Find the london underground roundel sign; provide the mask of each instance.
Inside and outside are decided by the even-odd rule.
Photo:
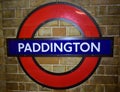
[[[89,78],[95,70],[99,63],[101,56],[112,56],[112,52],[111,48],[113,43],[112,38],[107,39],[101,37],[100,31],[96,23],[92,17],[84,10],[82,8],[69,3],[61,2],[52,2],[54,3],[49,3],[39,7],[27,16],[20,27],[17,37],[17,39],[7,39],[8,51],[8,55],[11,56],[17,56],[22,67],[29,77],[35,81],[36,82],[46,87],[57,89],[63,89],[70,88],[76,86],[80,84]],[[49,21],[56,20],[54,19],[59,19],[66,20],[71,22],[81,29],[82,32],[84,36],[83,37],[84,40],[80,40],[80,38],[68,38],[70,39],[62,38],[58,38],[48,39],[50,38],[44,39],[37,39],[33,38],[35,33],[37,29],[47,22]],[[72,56],[82,56],[83,54],[83,58],[80,64],[79,64],[72,70],[68,72],[62,73],[53,73],[46,71],[35,62],[34,56],[65,56],[63,55]],[[58,43],[60,47],[61,46],[65,46],[63,50],[56,51],[58,46],[55,49],[55,47]],[[49,45],[54,48],[49,50]],[[33,49],[30,49],[30,46],[33,46]],[[74,47],[74,51],[72,51],[73,49]],[[51,42],[51,44],[48,43]],[[101,45],[104,44],[104,46]],[[44,47],[47,46],[47,48]],[[107,51],[109,50],[110,52]]]

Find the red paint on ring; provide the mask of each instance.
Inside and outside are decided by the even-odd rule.
[[[55,4],[50,4],[37,9],[37,10],[32,13],[24,22],[19,31],[18,38],[32,38],[33,35],[37,27],[39,26],[46,21],[52,19],[59,18],[63,18],[69,20],[73,22],[81,28],[86,38],[87,37],[99,37],[99,33],[97,28],[93,21],[91,19],[85,12],[78,8],[74,6],[68,4],[58,3],[53,3]],[[99,57],[85,57],[84,61],[83,62],[76,70],[72,71],[69,73],[61,75],[51,74],[44,71],[39,67],[35,64],[34,59],[31,57],[19,57],[20,62],[22,66],[28,75],[37,82],[45,86],[52,88],[60,88],[60,89],[64,88],[68,88],[78,84],[82,82],[93,72],[97,65],[99,61]]]

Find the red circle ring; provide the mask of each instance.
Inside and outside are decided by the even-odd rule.
[[[66,19],[71,21],[81,28],[83,32],[85,37],[101,37],[100,31],[98,26],[97,25],[97,24],[89,14],[84,10],[80,7],[78,7],[72,4],[64,2],[52,2],[54,3],[49,3],[41,6],[36,9],[28,15],[21,25],[17,36],[18,39],[23,38],[32,38],[37,28],[44,23],[49,20],[54,19]],[[18,57],[20,63],[22,67],[29,77],[35,81],[36,82],[46,87],[57,89],[64,89],[73,87],[78,85],[86,80],[90,77],[97,67],[101,58],[99,57],[85,57],[83,61],[74,71],[70,71],[69,73],[62,74],[60,75],[49,73],[45,71],[36,64],[33,57],[32,56],[30,57]]]

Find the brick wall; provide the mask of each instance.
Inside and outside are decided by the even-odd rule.
[[[0,92],[85,92],[89,91],[90,92],[120,92],[120,0],[0,0]],[[23,71],[20,66],[16,57],[7,57],[6,52],[6,38],[11,38],[9,37],[15,38],[19,28],[20,24],[28,13],[29,13],[34,9],[39,6],[45,3],[51,2],[54,1],[63,1],[70,2],[77,5],[82,7],[85,9],[92,15],[99,25],[102,32],[102,36],[105,37],[114,37],[114,56],[112,57],[103,57],[99,66],[93,75],[85,82],[77,87],[66,90],[60,90],[62,91],[46,88],[41,86],[32,81]],[[38,30],[35,35],[35,37],[42,37],[63,36],[81,36],[81,34],[73,25],[63,21],[57,20],[55,20],[55,21],[47,23],[47,24],[40,28]],[[51,57],[44,58],[36,57],[37,62],[45,69],[50,71],[53,72],[63,72],[68,71],[75,67],[79,62],[81,58],[82,57],[76,57],[72,58],[68,57],[66,58],[62,57],[56,58],[58,57]]]
[[[41,38],[47,37],[45,38],[50,37],[48,38],[53,37],[61,37],[68,36],[66,37],[71,36],[79,36],[80,38],[81,34],[78,30],[78,29],[73,26],[73,25],[62,20],[54,20],[54,21],[46,23],[45,25],[38,29],[35,35],[35,38],[43,37]],[[75,67],[80,61],[81,59],[81,57],[36,57],[37,62],[44,68],[47,70],[52,71],[50,72],[55,72],[60,73],[68,71]]]

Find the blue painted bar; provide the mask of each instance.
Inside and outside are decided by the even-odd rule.
[[[108,56],[113,56],[113,38],[104,38],[106,37],[100,38],[82,38],[76,37],[74,38],[70,37],[66,37],[64,38],[44,38],[36,39],[38,38],[30,39],[7,39],[8,55],[9,56],[46,56],[44,57],[49,56],[103,56],[101,57]]]

